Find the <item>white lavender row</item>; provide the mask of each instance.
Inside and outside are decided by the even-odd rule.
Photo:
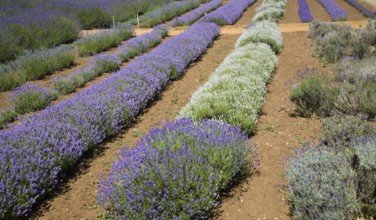
[[[59,177],[81,157],[85,151],[92,149],[108,137],[117,133],[122,128],[130,125],[141,110],[145,108],[172,78],[177,77],[183,73],[186,66],[200,56],[219,34],[221,28],[211,23],[201,23],[192,26],[186,32],[166,41],[149,54],[140,57],[123,69],[97,84],[60,103],[47,108],[39,114],[28,116],[17,126],[9,130],[0,132],[0,218],[10,219],[27,215],[33,205],[59,182]]]
[[[255,2],[255,0],[233,0],[225,5],[210,13],[198,20],[198,22],[213,22],[219,25],[227,25],[234,24],[242,15],[245,10]]]
[[[340,20],[347,20],[348,13],[343,9],[336,4],[334,0],[319,0],[320,2],[324,7],[329,14],[331,18],[335,21]]]
[[[256,14],[252,20],[255,22],[265,20],[273,21],[274,22],[278,22],[284,15],[284,8],[287,1],[280,1],[276,2],[272,1],[264,1],[262,5],[256,9]]]
[[[240,47],[247,44],[247,43],[251,42],[255,43],[260,42],[267,44],[272,48],[274,52],[278,53],[281,50],[282,46],[282,35],[277,24],[273,22],[266,20],[265,20],[251,24],[248,29],[245,31],[243,33],[238,39],[236,43],[235,47]]]
[[[204,15],[206,16],[206,12],[207,13],[219,7],[223,2],[223,0],[213,0],[181,16],[176,18],[171,22],[171,26],[175,27],[176,26],[190,25],[196,21]]]
[[[270,46],[262,43],[248,43],[247,45],[238,48],[228,56],[212,75],[208,82],[193,94],[189,103],[183,108],[178,117],[192,117],[193,120],[209,119],[216,120],[230,124],[234,126],[238,126],[244,131],[251,135],[255,130],[259,112],[263,104],[266,91],[266,86],[277,63],[277,59]]]

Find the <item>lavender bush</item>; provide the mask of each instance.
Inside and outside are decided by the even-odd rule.
[[[344,0],[347,2],[352,5],[352,6],[356,8],[367,17],[375,17],[375,11],[372,11],[368,9],[356,0]]]
[[[203,16],[204,14],[206,17],[206,13],[212,11],[222,5],[223,1],[224,0],[213,0],[183,15],[172,20],[171,25],[172,26],[174,27],[177,26],[189,25],[193,23]]]
[[[313,19],[309,6],[310,5],[308,5],[306,0],[299,0],[299,13],[298,11],[300,18],[301,22],[311,22]]]
[[[284,15],[284,8],[287,1],[283,1],[271,2],[264,1],[262,5],[256,9],[257,14],[253,17],[252,21],[254,22],[266,20],[273,22],[279,22],[279,21]]]
[[[118,56],[124,61],[126,61],[139,55],[149,50],[159,44],[163,38],[167,36],[170,27],[166,25],[157,25],[152,32],[144,34],[126,41],[120,45],[115,53]]]
[[[351,148],[353,145],[352,141],[355,139],[360,138],[371,135],[376,133],[375,127],[371,123],[366,120],[366,117],[360,115],[354,116],[349,116],[337,114],[332,117],[326,118],[322,120],[322,124],[321,137],[324,144],[329,147],[338,151],[345,151]]]
[[[10,94],[10,100],[14,106],[15,112],[19,114],[23,114],[34,111],[43,109],[53,101],[57,98],[56,92],[46,88],[39,86],[35,84],[29,84],[17,88],[17,89]]]
[[[336,4],[334,0],[319,0],[319,1],[324,7],[329,14],[331,18],[335,21],[342,20],[347,20],[348,13],[343,9]]]
[[[216,10],[210,13],[198,20],[198,22],[213,22],[219,25],[227,25],[235,23],[241,16],[245,10],[255,2],[255,0],[234,0],[222,6]]]
[[[1,129],[5,128],[8,124],[12,122],[16,119],[18,115],[15,111],[7,109],[0,109],[0,129]]]
[[[19,57],[15,60],[4,65],[0,65],[0,91],[5,91],[10,90],[19,86],[30,80],[39,79],[53,72],[74,65],[75,57],[72,50],[72,46],[63,45],[56,48],[46,50],[34,51],[27,52],[22,56]]]
[[[248,138],[237,128],[217,122],[194,122],[189,119],[181,119],[168,123],[160,128],[153,128],[131,151],[125,148],[120,154],[118,160],[114,163],[108,179],[103,179],[99,185],[99,202],[105,207],[116,213],[119,218],[126,219],[197,219],[209,217],[213,208],[217,204],[216,199],[220,190],[227,188],[236,177],[249,171],[254,166],[254,149],[249,147],[246,141]]]
[[[127,60],[147,51],[148,50],[160,43],[163,38],[167,35],[168,26],[163,25],[161,26],[157,26],[152,32],[144,34],[138,37],[133,38],[121,44],[117,50],[113,55],[108,55],[104,54],[96,55],[91,58],[88,66],[79,69],[73,72],[66,77],[62,77],[54,79],[51,86],[61,94],[66,94],[74,92],[78,88],[84,86],[84,84],[92,80],[96,77],[101,75],[107,72],[112,72],[118,69],[123,61],[127,61]]]
[[[26,216],[33,205],[59,182],[59,177],[81,157],[83,153],[95,147],[106,138],[117,133],[122,128],[130,125],[140,111],[145,108],[170,80],[174,74],[179,75],[183,73],[186,66],[198,57],[212,42],[219,35],[220,27],[211,23],[202,23],[193,26],[183,33],[163,43],[149,54],[140,57],[123,69],[71,98],[57,104],[48,107],[40,113],[28,116],[17,125],[6,131],[0,131],[0,190],[0,218],[9,219]]]
[[[182,14],[187,11],[191,10],[198,7],[200,4],[200,0],[184,0],[180,1],[174,1],[156,10],[146,14],[140,18],[140,22],[142,27],[152,27],[158,24],[160,24],[173,18],[178,15]]]
[[[359,202],[356,197],[356,190],[353,184],[355,180],[355,174],[351,169],[348,159],[344,155],[333,152],[319,146],[311,146],[296,151],[294,157],[289,159],[287,167],[286,175],[288,186],[287,193],[287,197],[290,210],[295,219],[299,220],[308,219],[355,219],[359,211]]]
[[[242,34],[238,39],[235,45],[236,48],[247,44],[250,42],[256,43],[259,42],[267,44],[272,48],[274,52],[278,53],[281,50],[282,46],[282,35],[277,24],[273,22],[267,20],[263,20],[255,23],[248,29],[242,33]]]
[[[110,48],[118,45],[124,40],[130,38],[133,34],[133,27],[123,24],[121,24],[111,31],[109,33],[108,31],[102,32],[100,31],[93,35],[87,38],[83,38],[75,42],[78,52],[80,56],[90,56],[109,49]]]

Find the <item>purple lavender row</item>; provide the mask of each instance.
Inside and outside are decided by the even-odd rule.
[[[176,27],[174,26],[178,26],[189,25],[193,23],[205,14],[219,7],[223,2],[223,0],[214,0],[193,10],[179,17],[178,17],[171,22],[171,26]]]
[[[242,15],[245,10],[257,0],[233,0],[225,5],[210,13],[198,20],[198,22],[213,22],[219,25],[229,25],[235,23]]]
[[[111,72],[115,71],[119,69],[121,64],[126,61],[134,57],[142,54],[159,44],[164,37],[167,36],[168,30],[170,27],[166,25],[157,25],[153,31],[131,39],[122,43],[114,54],[99,54],[92,57],[88,66],[83,67],[73,72],[66,77],[62,77],[54,79],[52,83],[52,87],[56,90],[63,95],[74,92],[77,88],[81,87],[86,83],[101,75],[106,72]]]
[[[368,9],[357,1],[358,0],[344,0],[346,1],[350,4],[356,8],[366,16],[369,17],[374,17],[376,16],[376,12],[374,11],[372,11]]]
[[[321,4],[325,7],[326,11],[328,12],[330,16],[334,21],[341,20],[347,20],[348,13],[343,9],[336,4],[334,0],[319,0]]]
[[[58,104],[48,107],[39,114],[30,115],[24,118],[19,125],[7,130],[0,132],[0,219],[10,219],[25,216],[36,202],[59,183],[59,178],[65,171],[76,163],[83,153],[95,147],[109,137],[119,132],[121,128],[129,126],[134,120],[141,110],[146,107],[171,79],[178,77],[183,73],[186,66],[200,56],[219,34],[220,27],[212,23],[200,23],[192,26],[185,32],[167,41],[159,46],[149,54],[140,57],[123,69],[97,84]]]
[[[299,14],[301,22],[311,22],[313,19],[309,6],[310,5],[308,5],[306,0],[299,0]]]

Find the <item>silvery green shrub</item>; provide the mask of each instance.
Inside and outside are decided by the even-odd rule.
[[[262,43],[249,43],[248,45],[237,48],[228,56],[212,75],[207,83],[205,84],[194,93],[189,103],[183,108],[178,117],[191,117],[195,120],[208,119],[217,120],[228,123],[232,125],[239,126],[249,134],[255,131],[258,115],[261,109],[266,91],[266,86],[277,63],[277,59],[270,46]]]
[[[355,180],[356,174],[352,171],[348,159],[342,154],[337,153],[319,145],[320,146],[311,146],[296,150],[294,157],[290,158],[288,161],[286,175],[288,187],[287,190],[287,198],[290,210],[295,220],[318,219],[322,220],[327,219],[353,219],[359,211],[359,202],[356,197],[356,189],[352,184]]]
[[[258,12],[256,14],[252,20],[254,22],[256,22],[266,20],[274,22],[278,22],[284,15],[284,10],[283,8],[275,7],[266,7],[268,8],[264,8]]]
[[[375,134],[375,129],[372,123],[368,122],[365,118],[360,115],[352,116],[337,114],[333,116],[322,120],[322,128],[321,135],[325,144],[328,146],[337,150],[344,151],[352,146],[352,140],[358,138],[367,136]]]
[[[273,22],[269,21],[261,21],[256,23],[255,23],[248,29],[244,32],[242,34],[238,39],[235,46],[236,48],[245,45],[250,42],[256,43],[259,42],[265,43],[271,46],[272,50],[278,53],[282,47],[282,36],[277,24]]]

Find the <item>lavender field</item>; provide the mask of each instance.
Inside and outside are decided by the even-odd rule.
[[[258,219],[261,215],[273,219],[371,219],[376,217],[376,162],[376,74],[374,64],[376,57],[376,30],[375,9],[356,0],[314,0],[227,0],[82,0],[0,0],[0,101],[0,220],[26,219]],[[358,16],[367,25],[357,28],[340,22]],[[80,37],[80,30],[92,30],[88,36]],[[297,25],[306,26],[308,31],[294,30]],[[322,22],[323,14],[332,21]]]

